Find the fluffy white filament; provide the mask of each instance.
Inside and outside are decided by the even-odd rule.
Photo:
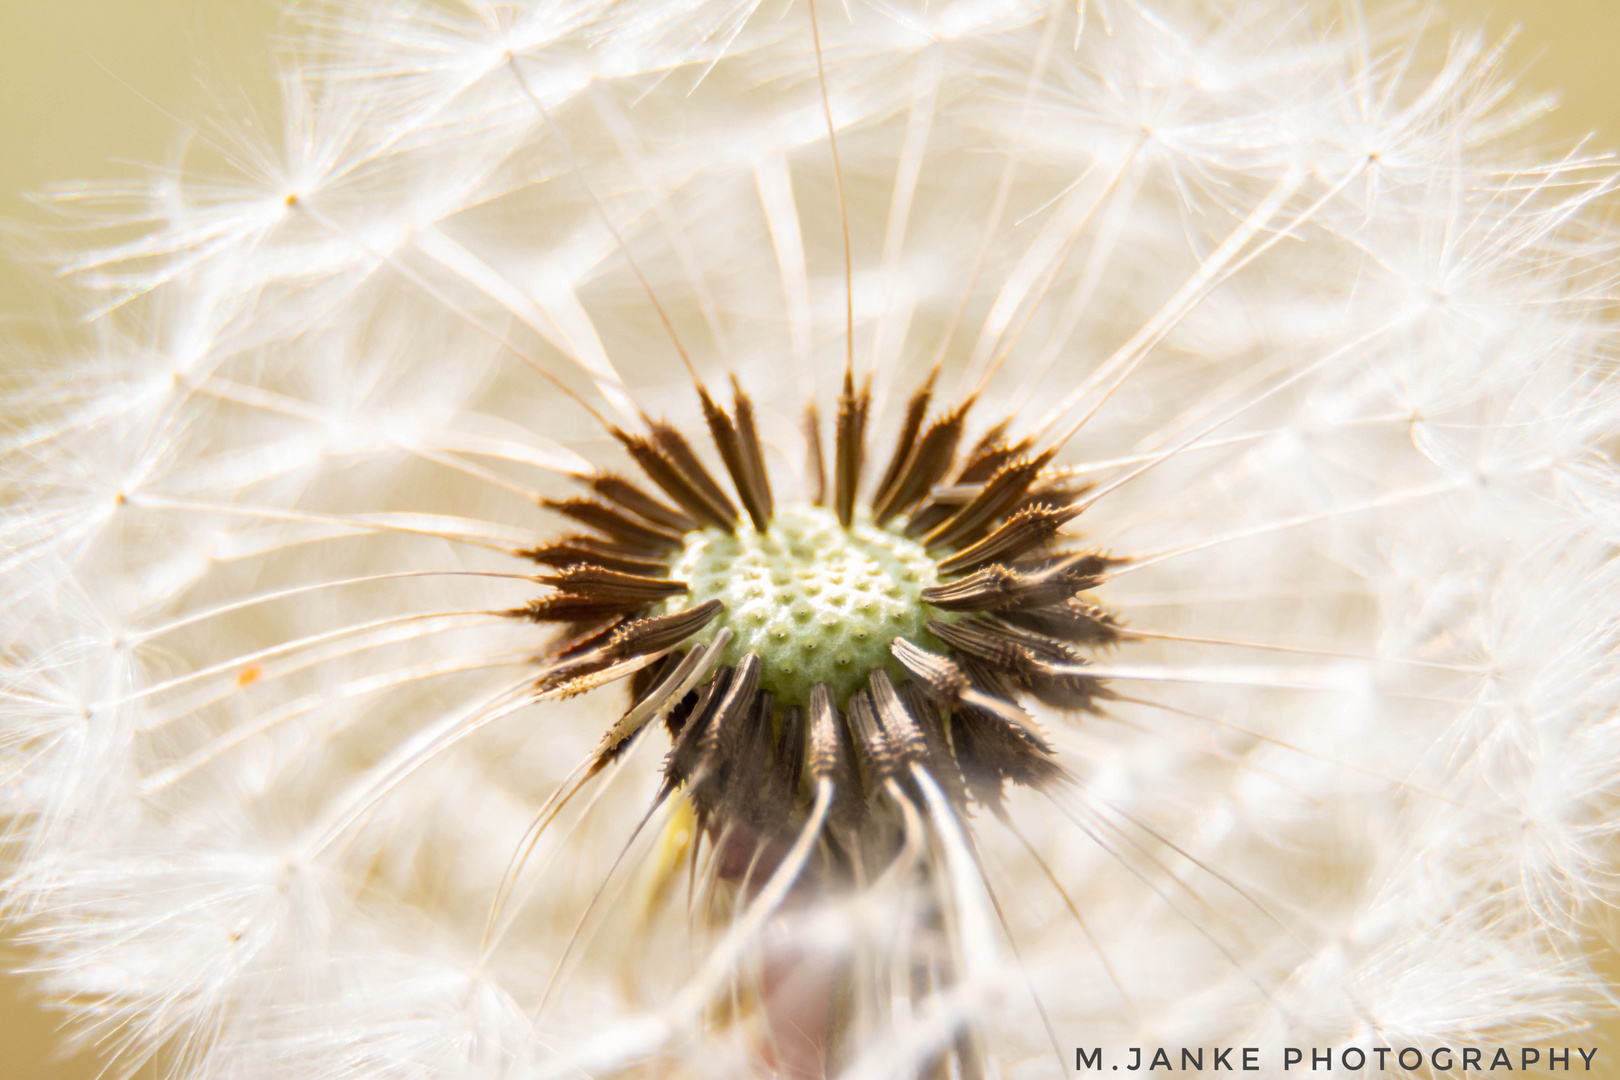
[[[844,1036],[851,1076],[906,1076],[969,1027],[1005,1077],[1073,1070],[1051,1045],[1414,1045],[1541,1037],[1582,1025],[1602,992],[1581,946],[1592,907],[1612,900],[1613,785],[1620,774],[1616,617],[1612,236],[1594,205],[1613,185],[1603,162],[1526,152],[1521,109],[1480,41],[1401,14],[1371,18],[1352,1],[820,3],[824,103],[806,1],[372,2],[306,6],[286,58],[275,138],[207,127],[179,171],[62,198],[84,229],[58,259],[88,318],[76,348],[12,363],[4,408],[0,791],[15,868],[3,894],[44,984],[125,1069],[155,1057],[184,1077],[529,1077],[644,1069],[655,1075],[751,1075],[762,1067],[748,974],[777,949],[875,971],[921,946],[914,875],[889,875],[852,896],[755,905],[701,872],[688,899],[680,807],[652,805],[661,729],[562,811],[507,881],[536,815],[624,711],[623,688],[535,704],[529,690],[543,634],[499,615],[535,594],[519,551],[562,529],[534,503],[599,464],[626,470],[602,424],[640,427],[639,409],[696,432],[701,414],[662,316],[711,385],[735,370],[755,399],[784,500],[804,497],[800,410],[812,394],[827,415],[844,365],[844,213],[851,232],[855,369],[876,385],[874,457],[885,455],[905,397],[938,361],[945,398],[982,389],[983,415],[1013,413],[1013,437],[1068,438],[1060,460],[1097,485],[1079,526],[1088,542],[1137,558],[1098,592],[1142,637],[1097,660],[1120,697],[1102,717],[1042,717],[1076,783],[958,823],[931,782],[910,814],[934,839],[906,849],[927,864],[975,981],[861,1014]],[[503,896],[498,942],[483,948],[495,896]]]

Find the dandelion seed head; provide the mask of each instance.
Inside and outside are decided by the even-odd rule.
[[[1367,1045],[1539,1037],[1584,1022],[1602,980],[1579,950],[1592,906],[1612,899],[1614,415],[1609,162],[1525,150],[1532,115],[1483,42],[1406,16],[1262,2],[1181,7],[1000,3],[818,5],[819,49],[804,5],[577,3],[460,8],[391,2],[300,10],[275,109],[254,124],[205,126],[148,182],[74,188],[57,205],[80,229],[53,257],[87,322],[82,340],[5,378],[1,791],[16,860],[5,893],[44,984],[129,1071],[150,1060],[192,1076],[1031,1074],[1056,1067],[1051,1045]]]

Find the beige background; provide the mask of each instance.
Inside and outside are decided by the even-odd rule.
[[[22,193],[76,178],[112,178],[132,172],[126,162],[163,163],[177,144],[183,120],[204,117],[211,109],[250,109],[252,99],[233,92],[239,86],[263,91],[274,68],[270,49],[281,22],[280,7],[271,0],[0,0],[0,222],[45,220]],[[1453,14],[1482,24],[1496,37],[1519,25],[1508,63],[1533,90],[1562,89],[1563,103],[1544,123],[1548,140],[1566,142],[1596,132],[1595,147],[1610,148],[1620,139],[1620,67],[1614,52],[1620,37],[1620,0],[1450,0]],[[56,1016],[33,1002],[26,979],[0,975],[0,1075],[17,1080],[67,1080],[96,1074],[93,1052],[64,1056],[55,1039]],[[15,320],[25,312],[43,310],[27,273],[8,259],[0,269],[0,319]],[[0,940],[0,970],[21,965],[26,957]],[[25,324],[35,321],[25,316],[11,328],[31,337]]]

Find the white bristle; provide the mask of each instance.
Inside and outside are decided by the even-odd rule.
[[[0,796],[14,868],[3,895],[39,983],[122,1075],[156,1061],[174,1077],[296,1078],[790,1075],[812,1057],[772,1040],[813,1013],[832,1068],[904,1078],[972,1045],[996,1077],[1073,1071],[1073,1048],[1257,1046],[1274,1072],[1286,1047],[1584,1045],[1605,984],[1584,950],[1593,910],[1615,901],[1613,785],[1620,772],[1615,364],[1610,163],[1535,148],[1496,51],[1414,7],[1371,16],[1336,0],[818,2],[819,62],[807,1],[332,2],[291,6],[275,134],[239,132],[222,116],[134,194],[60,193],[81,228],[53,256],[86,321],[58,354],[9,358],[0,446]],[[906,865],[824,896],[805,885],[841,825],[829,780],[784,872],[739,888],[676,795],[636,833],[658,790],[664,714],[534,841],[536,817],[626,711],[621,686],[538,703],[531,686],[546,635],[508,613],[537,594],[521,552],[565,532],[537,503],[598,466],[634,473],[609,431],[666,419],[697,443],[704,424],[680,351],[711,388],[735,371],[751,396],[779,504],[807,499],[802,409],[814,397],[827,447],[849,346],[856,380],[872,377],[867,482],[884,463],[908,395],[940,364],[936,412],[980,391],[975,425],[1001,415],[1096,485],[1071,532],[1125,559],[1096,593],[1139,636],[1096,658],[1116,695],[1099,716],[1038,715],[1073,783],[1009,794],[1007,823],[952,813],[943,784],[886,799]]]

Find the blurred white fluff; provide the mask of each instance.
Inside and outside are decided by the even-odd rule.
[[[750,1074],[757,1048],[691,981],[724,931],[647,902],[659,840],[636,847],[543,1010],[538,1005],[566,937],[648,802],[658,747],[643,747],[593,807],[547,833],[492,947],[480,949],[488,904],[534,813],[616,715],[620,689],[500,715],[388,785],[377,780],[436,732],[458,730],[524,682],[535,631],[491,615],[535,591],[521,579],[408,572],[528,572],[509,552],[555,530],[532,498],[613,453],[599,426],[536,373],[550,372],[621,424],[634,404],[692,426],[696,403],[625,247],[708,380],[736,369],[762,408],[784,477],[801,468],[796,415],[812,392],[828,410],[843,363],[843,240],[805,3],[441,4],[374,0],[299,11],[276,116],[195,133],[179,166],[128,188],[72,188],[60,202],[85,228],[57,258],[90,316],[77,349],[10,361],[5,440],[3,789],[15,870],[4,893],[44,983],[126,1067],[156,1056],[181,1076],[358,1077]],[[1110,718],[1047,718],[1079,789],[1012,800],[1012,818],[1070,895],[1083,927],[1015,834],[985,815],[970,824],[1009,930],[981,984],[850,1036],[852,1076],[906,1076],[958,1019],[979,1023],[1001,1075],[1050,1075],[1060,1068],[1029,996],[1037,993],[1060,1045],[1427,1045],[1543,1035],[1582,1024],[1602,990],[1580,946],[1588,910],[1614,895],[1607,854],[1620,752],[1614,643],[1620,503],[1606,446],[1615,426],[1610,237],[1594,205],[1613,181],[1602,162],[1535,154],[1518,133],[1531,116],[1477,38],[1335,2],[1096,3],[977,0],[923,6],[859,1],[818,10],[854,248],[855,358],[887,396],[877,438],[937,355],[957,393],[997,364],[986,394],[1028,425],[1075,421],[1103,400],[1102,365],[1141,361],[1065,452],[1106,485],[1157,452],[1191,444],[1101,500],[1079,523],[1094,542],[1150,560],[1101,590],[1134,628],[1299,650],[1163,641],[1120,649]],[[880,964],[904,934],[904,897],[877,894],[782,915],[764,936]]]

